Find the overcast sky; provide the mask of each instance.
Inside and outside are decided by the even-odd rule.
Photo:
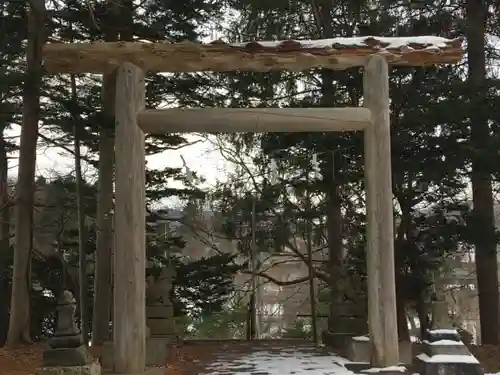
[[[189,168],[207,179],[206,187],[211,186],[215,184],[217,180],[224,180],[226,174],[225,169],[228,165],[218,151],[214,150],[210,144],[206,141],[202,141],[178,150],[168,151],[148,157],[148,168],[157,169],[165,167],[172,167],[177,168],[183,166],[181,156],[184,157]],[[62,149],[55,147],[47,148],[39,147],[37,158],[37,175],[49,178],[59,175],[67,175],[73,173],[74,169],[74,159],[69,153]],[[9,175],[13,178],[17,177],[18,153],[13,153],[9,161],[10,171]],[[83,165],[84,174],[87,179],[91,179],[95,177],[95,171],[87,165]],[[15,126],[7,132],[8,136],[19,136],[20,126]],[[194,141],[200,139],[193,136],[189,136],[190,141]]]

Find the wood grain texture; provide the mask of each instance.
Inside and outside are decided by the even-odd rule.
[[[220,41],[204,44],[187,41],[177,43],[163,42],[156,43],[144,42],[102,42],[69,44],[61,43],[51,43],[44,48],[44,62],[46,71],[52,73],[101,73],[109,70],[127,60],[149,72],[243,71],[304,71],[316,68],[327,68],[333,70],[342,70],[352,67],[363,67],[369,57],[375,54],[383,56],[390,64],[404,66],[422,66],[439,64],[458,63],[463,55],[462,39],[448,39],[430,36],[424,37],[389,38],[367,36],[369,37],[323,39],[316,40],[259,41],[231,44]]]
[[[371,124],[371,112],[365,108],[197,108],[191,109],[174,108],[168,109],[145,110],[138,114],[138,123],[145,133],[162,134],[173,132],[220,132],[225,133],[248,132],[299,132],[316,131],[320,132],[337,131],[360,131]]]
[[[114,302],[113,315],[114,369],[116,373],[138,373],[145,370],[146,346],[145,281],[145,215],[145,157],[144,134],[137,124],[137,113],[144,108],[145,92],[144,72],[139,68],[129,63],[125,63],[119,67],[117,74],[116,107],[115,115],[116,127],[115,154],[116,162],[114,236],[115,253],[114,258]]]
[[[377,189],[377,169],[376,140],[373,126],[366,129],[364,133],[364,154],[365,176],[366,207],[367,227],[366,259],[367,265],[368,314],[369,335],[371,339],[372,347],[372,360],[373,364],[379,364],[384,356],[384,348],[382,344],[382,333],[380,303],[380,267],[379,252],[380,246],[378,224]],[[364,100],[366,107],[369,97],[365,90]]]
[[[373,125],[365,134],[365,144],[367,151],[365,155],[367,170],[367,198],[371,202],[367,205],[368,215],[368,260],[369,294],[369,311],[370,328],[374,345],[374,365],[381,367],[395,366],[399,365],[399,355],[396,305],[394,251],[394,232],[391,154],[390,122],[389,111],[389,78],[387,61],[383,57],[377,56],[372,56],[365,67],[364,78],[364,89],[365,105],[371,110]]]

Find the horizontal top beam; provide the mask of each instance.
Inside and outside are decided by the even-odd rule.
[[[339,70],[364,65],[368,57],[374,54],[384,55],[390,64],[405,66],[422,66],[447,63],[457,63],[463,54],[461,38],[451,40],[433,36],[411,37],[376,37],[369,36],[364,37],[311,40],[261,41],[231,44],[220,41],[204,44],[186,41],[177,43],[124,42],[62,43],[50,43],[44,47],[43,58],[46,71],[52,73],[103,73],[111,70],[124,61],[128,61],[150,72],[243,71],[257,71],[261,72],[282,70],[295,71],[304,71],[316,68],[324,68]]]
[[[362,107],[358,108],[252,108],[248,109],[240,108],[206,108],[184,109],[180,108],[145,110],[138,114],[138,124],[144,132],[155,134],[162,134],[172,132],[204,132],[208,133],[267,132],[320,132],[343,131],[358,131],[363,130],[371,124],[371,113],[368,109]]]

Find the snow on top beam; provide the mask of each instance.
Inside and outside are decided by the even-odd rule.
[[[243,71],[257,71],[261,72],[282,70],[295,71],[304,71],[316,68],[326,68],[336,70],[341,70],[351,67],[364,66],[368,57],[374,54],[383,55],[391,65],[408,66],[421,66],[456,63],[460,60],[463,53],[462,38],[448,39],[433,36],[411,37],[379,37],[367,36],[362,37],[315,40],[258,41],[243,43],[227,43],[220,41],[204,44],[186,41],[177,43],[163,42],[156,43],[146,42],[101,42],[68,44],[64,43],[49,43],[44,48],[43,55],[45,70],[50,73],[103,73],[111,70],[123,61],[128,61],[150,72]]]
[[[179,108],[144,110],[138,114],[138,124],[144,132],[154,134],[163,134],[171,132],[204,132],[211,133],[264,132],[319,132],[342,131],[361,131],[371,124],[371,111],[360,106],[359,108],[224,108],[203,108],[185,109]]]

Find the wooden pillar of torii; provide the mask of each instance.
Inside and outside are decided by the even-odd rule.
[[[114,370],[118,373],[139,373],[145,370],[146,355],[145,272],[146,265],[145,206],[145,159],[144,132],[156,133],[189,131],[218,132],[364,131],[365,147],[365,178],[367,209],[367,252],[369,325],[373,348],[373,364],[378,367],[399,365],[394,272],[394,252],[388,74],[388,61],[395,65],[418,66],[445,63],[458,63],[463,53],[461,39],[450,40],[436,37],[392,38],[365,37],[322,41],[255,42],[229,45],[221,42],[204,45],[190,42],[174,43],[131,43],[47,44],[44,49],[45,70],[54,73],[101,73],[117,68],[115,153],[116,159],[114,248],[114,295],[113,316]],[[268,71],[272,65],[274,70],[304,71],[319,67],[337,69],[364,65],[364,108],[318,108],[190,109],[143,110],[145,99],[145,71],[162,72],[229,71],[241,70]]]
[[[138,113],[144,108],[144,73],[139,67],[125,62],[118,70],[116,106],[116,146],[115,248],[121,250],[114,258],[115,282],[114,291],[114,341],[115,371],[122,373],[140,371],[145,365],[146,320],[144,307],[145,293],[145,193],[144,134],[137,124]],[[369,324],[373,347],[373,363],[385,367],[399,364],[394,268],[392,183],[389,111],[388,64],[382,56],[371,56],[364,68],[364,105],[372,112],[372,125],[365,128],[365,176],[367,211],[367,253]]]
[[[114,241],[115,247],[114,266],[113,337],[114,372],[119,373],[139,373],[145,370],[146,362],[146,314],[145,309],[146,293],[146,239],[145,222],[146,218],[145,175],[145,135],[137,123],[137,114],[144,108],[145,96],[145,75],[142,69],[130,63],[123,63],[118,69],[117,73],[115,117],[116,126],[115,145],[115,206]]]
[[[388,64],[382,56],[371,56],[364,68],[363,86],[364,90],[364,106],[370,110],[372,115],[372,126],[367,127],[364,132],[365,183],[366,199],[367,231],[367,250],[368,318],[370,336],[372,343],[372,363],[381,367],[399,365],[399,348],[397,324],[396,296],[395,285],[393,200],[392,183],[391,150],[389,99],[389,83]]]

